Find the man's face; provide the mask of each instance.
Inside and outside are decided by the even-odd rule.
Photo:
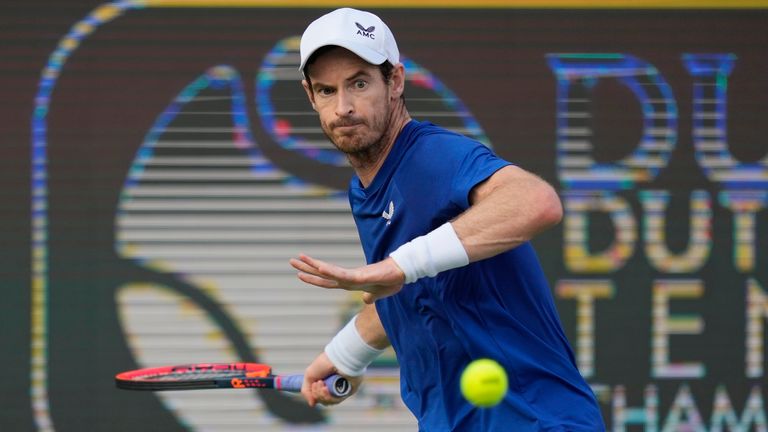
[[[323,131],[339,150],[353,157],[363,157],[375,153],[390,122],[392,104],[390,86],[384,81],[378,66],[371,65],[348,50],[341,48],[335,48],[320,56],[309,68],[310,88],[307,81],[302,81],[314,109],[318,113]]]

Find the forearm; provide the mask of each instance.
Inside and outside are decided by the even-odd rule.
[[[562,216],[562,209],[559,198],[551,186],[537,177],[513,167],[507,171],[498,173],[501,178],[493,179],[493,183],[479,185],[473,193],[471,199],[473,205],[453,221],[452,225],[464,248],[471,262],[482,260],[518,246],[559,222]]]
[[[357,316],[356,324],[356,328],[361,337],[367,344],[376,349],[382,350],[390,346],[390,342],[387,336],[379,317],[374,304],[366,304]]]
[[[530,239],[540,232],[558,223],[563,215],[559,198],[552,187],[539,178],[517,167],[508,166],[501,169],[473,189],[470,196],[470,207],[453,221],[445,224],[424,235],[402,245],[389,255],[405,275],[405,283],[411,283],[423,277],[433,277],[442,271],[463,266],[469,263],[487,258],[511,249]]]

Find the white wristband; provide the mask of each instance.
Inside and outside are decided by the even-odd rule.
[[[402,245],[389,255],[405,273],[405,283],[411,283],[425,276],[432,277],[443,271],[467,265],[469,261],[467,253],[450,222],[444,224],[427,234],[416,238]]]
[[[338,371],[347,376],[359,376],[364,374],[368,365],[384,351],[372,347],[365,342],[357,331],[355,323],[357,315],[350,320],[350,322],[325,346],[325,353]]]

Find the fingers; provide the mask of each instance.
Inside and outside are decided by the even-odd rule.
[[[316,259],[300,253],[299,259],[312,274],[329,279],[333,279],[346,283],[353,282],[355,271],[348,269],[320,260]]]
[[[314,395],[312,388],[312,383],[306,378],[305,378],[301,389],[301,393],[307,402],[310,407],[314,407],[317,403],[317,399]]]
[[[293,258],[290,259],[289,262],[295,269],[305,273],[312,274],[320,277],[320,273],[317,267],[310,264],[300,259],[302,258],[309,258],[303,255],[300,255],[299,259]]]
[[[289,261],[292,267],[299,271],[297,275],[299,279],[303,282],[323,288],[342,288],[340,285],[338,280],[333,278],[328,277],[322,273],[316,268],[305,262],[292,257]]]
[[[296,268],[302,271],[320,276],[323,275],[328,275],[328,269],[334,266],[323,261],[315,259],[304,254],[300,254],[297,260],[295,257],[290,260],[291,264]]]
[[[331,395],[329,390],[323,380],[318,380],[311,382],[306,380],[302,386],[301,393],[307,402],[309,406],[313,407],[317,404],[328,405],[332,405],[339,404],[344,398],[337,398]]]
[[[316,259],[304,254],[300,254],[299,259],[303,262],[315,268],[319,268],[323,265],[327,264],[326,262]]]
[[[300,273],[296,276],[301,280],[306,283],[318,286],[320,287],[333,289],[340,288],[338,281],[334,280],[326,279],[322,277],[306,273]]]
[[[351,392],[347,396],[340,398],[333,396],[326,384],[323,377],[328,377],[339,372],[338,371],[325,352],[321,352],[305,370],[302,384],[301,393],[309,405],[314,407],[316,404],[333,405],[340,403],[356,392],[363,380],[363,376],[345,376],[351,386]]]
[[[306,256],[302,254],[297,258],[290,259],[290,263],[298,272],[297,277],[302,281],[309,284],[328,289],[339,289],[359,291],[363,292],[362,300],[367,304],[372,304],[378,299],[393,295],[402,289],[405,277],[403,272],[391,258],[358,268],[348,269]]]
[[[332,396],[323,379],[338,372],[326,353],[322,351],[305,370],[302,385],[301,394],[310,406],[315,406],[316,404],[331,405],[341,403],[345,398],[337,398]],[[350,380],[354,392],[362,380],[362,378],[351,377]]]
[[[339,288],[339,284],[337,280],[327,278],[314,266],[302,260],[291,258],[289,261],[293,268],[299,271],[298,275],[299,279],[306,283],[326,288]],[[304,259],[308,257],[301,255],[300,258]]]
[[[339,404],[343,399],[332,396],[324,381],[316,381],[311,384],[311,391],[315,397],[317,402],[324,405],[332,405]]]
[[[310,284],[326,288],[338,288],[347,289],[351,286],[350,281],[350,272],[346,269],[301,254],[298,259],[292,257],[289,261],[292,267],[299,271],[298,277],[303,281]]]

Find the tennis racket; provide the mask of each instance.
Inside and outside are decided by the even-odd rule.
[[[300,392],[303,379],[303,375],[273,375],[270,366],[262,364],[237,362],[239,363],[210,363],[190,364],[148,368],[126,371],[115,375],[115,383],[118,388],[129,390],[157,391],[172,390],[222,389],[230,388],[243,389],[254,388],[273,389],[291,392]],[[338,375],[332,375],[324,380],[331,394],[336,397],[344,397],[350,394],[351,386],[347,379]]]

